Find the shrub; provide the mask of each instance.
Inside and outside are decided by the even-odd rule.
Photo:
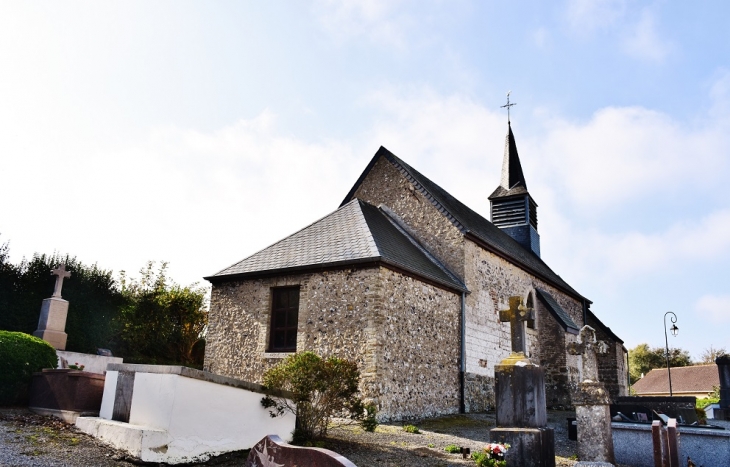
[[[404,431],[408,433],[416,434],[420,434],[419,428],[413,425],[404,425],[403,428]]]
[[[444,449],[446,452],[451,453],[459,453],[461,452],[461,448],[459,446],[452,444],[451,445],[447,445]]]
[[[27,391],[33,373],[45,368],[55,368],[57,364],[57,358],[55,349],[45,341],[25,333],[4,331],[0,331],[0,405],[6,405],[23,402],[27,396]]]
[[[371,405],[366,406],[358,396],[359,372],[355,363],[335,357],[331,357],[325,360],[312,352],[302,352],[291,355],[264,374],[263,383],[266,388],[283,390],[292,393],[292,400],[276,396],[267,396],[261,399],[262,405],[270,410],[270,416],[275,417],[289,412],[297,415],[297,427],[294,434],[294,441],[298,443],[309,441],[326,435],[328,425],[335,414],[347,414],[351,419],[360,421],[363,428],[372,432],[377,424],[375,417],[375,407]]]

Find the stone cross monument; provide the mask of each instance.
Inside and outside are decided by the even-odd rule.
[[[587,325],[581,329],[577,343],[568,343],[568,352],[572,355],[582,355],[582,381],[573,392],[572,399],[576,409],[578,452],[578,456],[581,461],[615,463],[609,406],[610,398],[603,384],[599,382],[597,354],[607,353],[608,347],[605,342],[596,340],[595,330]]]
[[[553,430],[547,427],[547,417],[543,368],[530,361],[526,354],[526,321],[534,318],[534,311],[524,306],[521,296],[509,297],[509,309],[500,311],[500,321],[510,322],[512,353],[495,367],[496,420],[497,427],[490,431],[491,442],[508,443],[511,447],[506,454],[507,464],[528,467],[555,467],[554,438]]]
[[[32,334],[35,336],[45,340],[58,350],[64,350],[66,345],[67,337],[65,329],[69,303],[61,297],[61,292],[64,278],[70,278],[71,272],[65,270],[65,265],[60,265],[51,271],[51,275],[57,276],[53,294],[51,298],[44,299],[42,304],[40,317],[37,330]]]

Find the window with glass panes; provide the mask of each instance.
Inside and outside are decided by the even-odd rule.
[[[269,350],[275,352],[296,351],[296,344],[299,302],[299,295],[300,291],[299,286],[294,287],[278,288],[272,289],[272,306]]]

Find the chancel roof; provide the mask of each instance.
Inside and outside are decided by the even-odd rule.
[[[276,274],[366,263],[380,263],[427,280],[453,290],[467,291],[463,283],[423,248],[383,210],[355,198],[330,214],[299,231],[211,276],[204,278],[212,282],[263,275],[272,273]]]
[[[719,386],[719,375],[717,365],[714,364],[710,365],[699,365],[671,368],[672,390],[675,395],[679,393],[708,393],[712,392],[714,386]],[[662,367],[661,369],[653,369],[632,386],[637,395],[648,394],[656,394],[669,393],[669,387],[667,369]]]
[[[534,288],[538,297],[550,312],[565,330],[573,334],[576,334],[580,331],[578,327],[567,312],[561,307],[550,293],[539,288]]]
[[[572,296],[579,299],[584,298],[546,265],[539,257],[528,250],[485,218],[474,211],[455,198],[449,193],[403,161],[385,148],[381,146],[363,173],[348,194],[342,204],[348,203],[352,200],[357,189],[380,157],[385,158],[397,168],[435,207],[466,235],[470,235],[478,241],[480,245],[511,262],[520,266]]]

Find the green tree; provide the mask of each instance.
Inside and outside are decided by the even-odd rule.
[[[304,442],[325,436],[331,419],[337,413],[348,413],[351,418],[359,421],[365,430],[374,431],[376,425],[375,416],[375,409],[373,405],[365,406],[358,396],[359,371],[355,363],[335,357],[324,359],[309,351],[294,354],[270,369],[264,374],[263,383],[265,387],[286,391],[292,394],[291,399],[275,396],[266,396],[261,401],[263,406],[270,409],[271,416],[275,417],[289,412],[297,415],[297,427],[294,434],[295,442]]]
[[[666,367],[666,349],[663,347],[657,347],[651,348],[645,343],[637,345],[635,348],[629,350],[629,364],[631,385],[641,378],[642,374],[646,374],[652,369]],[[669,363],[671,367],[688,366],[692,364],[690,355],[688,351],[677,348],[669,348]]]
[[[724,355],[728,355],[728,353],[724,347],[716,348],[715,349],[711,344],[710,347],[704,350],[700,357],[698,364],[715,364],[715,360],[719,357]]]
[[[118,318],[119,338],[125,353],[125,360],[141,363],[164,364],[178,364],[201,366],[202,362],[196,356],[195,348],[203,341],[207,324],[206,289],[194,285],[183,287],[171,281],[167,276],[167,262],[162,262],[157,272],[153,271],[155,263],[150,261],[140,272],[141,276],[139,280],[130,280],[122,271],[121,276],[121,291],[126,300],[126,305],[122,307]]]
[[[62,295],[70,303],[65,330],[68,335],[67,350],[95,354],[98,347],[113,348],[113,339],[115,335],[114,320],[125,301],[112,275],[112,271],[99,268],[96,264],[89,266],[71,256],[36,254],[29,260],[23,259],[17,266],[9,262],[8,255],[8,244],[0,245],[0,329],[31,334],[37,327],[42,301],[52,295],[55,281],[55,277],[49,271],[62,263],[72,273],[72,277],[64,281]]]

